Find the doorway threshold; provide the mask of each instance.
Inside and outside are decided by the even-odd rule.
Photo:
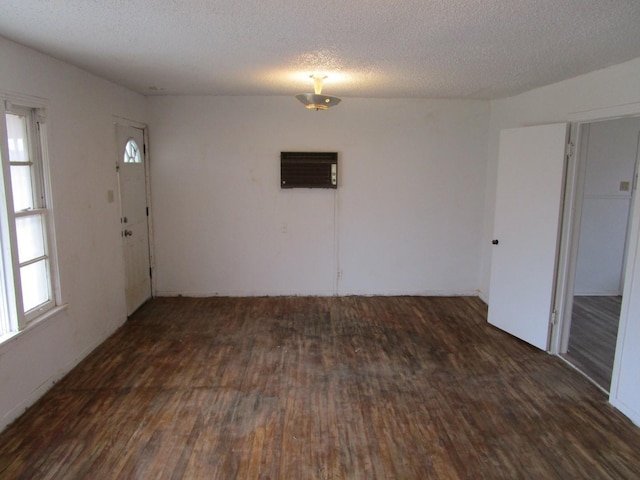
[[[562,355],[555,355],[559,358],[570,367],[575,370],[587,379],[591,383],[595,386],[601,391],[608,397],[610,394],[609,390],[608,390],[591,377],[587,373],[577,366],[569,359]]]

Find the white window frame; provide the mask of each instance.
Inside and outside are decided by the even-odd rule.
[[[6,337],[11,336],[43,318],[61,304],[54,230],[53,211],[47,142],[46,111],[46,104],[30,98],[5,95],[0,92],[0,154],[1,164],[0,187],[0,253],[2,262],[0,264],[0,294],[6,299],[6,303],[0,300],[0,308],[4,308],[9,319],[8,332],[0,335],[0,341]],[[17,218],[31,215],[43,215],[45,233],[44,238],[48,280],[49,300],[25,313],[23,306],[23,295],[21,282],[16,223]],[[29,137],[30,158],[32,165],[34,190],[41,198],[41,204],[32,210],[21,212],[15,212],[11,182],[6,113],[27,114],[30,119],[27,126]]]

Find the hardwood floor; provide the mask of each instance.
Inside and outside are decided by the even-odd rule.
[[[637,478],[640,471],[640,430],[609,405],[603,393],[564,363],[486,324],[486,307],[478,298],[372,297],[319,298],[286,297],[282,298],[161,298],[151,301],[38,402],[0,435],[0,478],[184,479],[512,479]]]
[[[573,306],[569,345],[565,358],[585,373],[606,391],[610,389],[622,298],[618,296],[575,296]]]

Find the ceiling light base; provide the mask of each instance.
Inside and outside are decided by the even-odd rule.
[[[314,87],[315,93],[298,94],[296,97],[300,102],[304,104],[307,109],[322,110],[326,110],[341,103],[341,99],[337,97],[321,95],[323,79],[327,77],[323,76],[312,75],[310,76],[314,81]]]
[[[341,99],[336,97],[316,94],[306,93],[308,94],[299,94],[295,96],[300,102],[304,104],[306,108],[310,109],[321,110],[326,110],[334,106],[338,105],[341,101]]]

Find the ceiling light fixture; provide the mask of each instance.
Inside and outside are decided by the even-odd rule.
[[[323,81],[327,76],[310,75],[314,82],[314,89],[315,93],[298,94],[296,97],[299,101],[305,105],[307,109],[326,110],[331,107],[337,105],[341,102],[340,98],[331,96],[321,95],[323,85]]]

